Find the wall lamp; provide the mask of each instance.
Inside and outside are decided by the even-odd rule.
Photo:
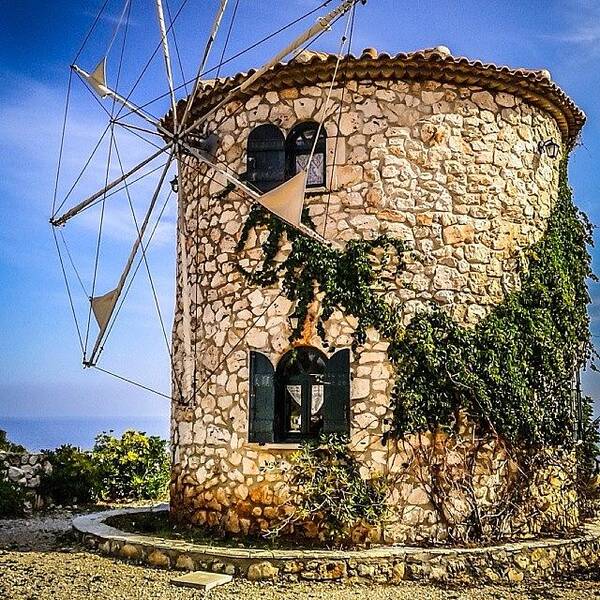
[[[176,176],[168,183],[170,183],[173,193],[177,194],[179,189],[179,185],[177,176]]]
[[[549,158],[554,159],[558,156],[560,148],[558,144],[551,139],[547,139],[538,143],[538,151],[540,155],[546,153]]]

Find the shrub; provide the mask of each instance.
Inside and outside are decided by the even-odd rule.
[[[101,484],[101,496],[105,499],[117,500],[122,499],[157,499],[166,493],[169,480],[169,467],[170,461],[167,449],[167,442],[156,436],[148,436],[143,432],[127,429],[120,439],[105,431],[97,436],[92,454]]]
[[[0,451],[5,451],[17,453],[22,453],[27,450],[22,445],[16,444],[8,440],[6,431],[0,429]]]
[[[348,450],[346,437],[335,435],[322,436],[318,441],[304,443],[299,450],[292,455],[289,477],[291,485],[297,492],[298,509],[292,517],[294,521],[302,522],[313,518],[319,512],[328,537],[332,536],[340,541],[344,538],[352,527],[360,523],[374,525],[378,525],[385,516],[387,487],[383,479],[375,478],[365,481],[361,476],[359,470],[360,465]]]
[[[89,452],[85,452],[74,446],[65,444],[52,451],[43,451],[47,456],[52,466],[52,471],[41,475],[40,491],[43,496],[49,496],[58,504],[88,503],[96,499],[99,487],[96,468]]]
[[[0,518],[6,518],[22,516],[24,513],[26,496],[23,488],[19,485],[8,481],[0,480]]]

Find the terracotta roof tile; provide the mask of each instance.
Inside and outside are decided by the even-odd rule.
[[[407,81],[414,80],[432,80],[459,85],[476,86],[487,90],[511,93],[552,114],[556,120],[566,143],[570,146],[574,144],[585,121],[585,114],[551,78],[550,73],[546,70],[517,69],[452,55],[449,49],[443,46],[407,53],[400,53],[393,55],[370,48],[364,50],[360,56],[350,56],[344,71],[349,79],[362,80],[394,79]],[[246,93],[252,94],[265,89],[274,90],[330,81],[337,58],[334,54],[304,51],[287,63],[279,63],[263,75]],[[205,81],[194,103],[194,114],[200,114],[220,100],[226,94],[242,83],[255,69],[231,77]]]

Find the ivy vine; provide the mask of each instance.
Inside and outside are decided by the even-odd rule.
[[[395,261],[394,272],[399,275],[404,268],[403,253],[407,251],[403,242],[383,234],[372,240],[350,240],[343,251],[322,244],[299,233],[289,225],[274,217],[259,205],[254,205],[244,225],[237,249],[241,251],[245,247],[251,230],[266,226],[269,233],[262,245],[263,257],[260,265],[254,272],[237,265],[250,283],[265,286],[273,285],[281,276],[283,292],[289,300],[295,303],[295,312],[289,319],[298,319],[290,337],[291,342],[300,336],[311,305],[318,292],[322,292],[321,309],[316,326],[318,334],[326,345],[324,324],[332,315],[336,308],[358,319],[358,325],[354,335],[355,347],[365,342],[367,327],[375,327],[385,335],[392,335],[400,326],[400,313],[392,308],[383,298],[381,294],[373,293],[379,273]],[[277,262],[276,257],[286,237],[291,244],[291,250],[285,259]],[[302,219],[305,224],[314,228],[306,209]],[[383,253],[377,265],[373,256],[378,249]]]
[[[528,267],[521,274],[521,289],[511,294],[473,329],[461,327],[439,308],[417,315],[406,328],[389,346],[390,359],[396,367],[397,378],[392,400],[394,411],[394,429],[397,434],[451,424],[458,408],[464,408],[483,428],[499,433],[510,441],[528,445],[559,445],[571,442],[577,424],[576,413],[573,409],[573,377],[592,355],[587,305],[590,300],[586,281],[593,276],[588,246],[592,244],[592,227],[586,216],[574,205],[567,179],[567,164],[564,160],[560,170],[559,190],[543,238],[524,253]],[[589,407],[583,406],[583,412],[589,414]]]
[[[415,316],[407,327],[402,326],[401,306],[393,305],[377,289],[382,268],[395,262],[396,275],[402,273],[406,248],[401,241],[384,235],[372,240],[349,240],[344,250],[332,249],[302,235],[257,205],[252,209],[242,231],[237,250],[243,250],[252,229],[268,228],[268,236],[262,244],[263,256],[259,268],[254,272],[238,267],[252,284],[271,286],[281,278],[283,294],[296,305],[293,315],[298,321],[290,339],[299,338],[311,304],[319,293],[321,309],[316,329],[325,343],[324,323],[337,309],[358,319],[354,340],[355,348],[364,343],[367,328],[374,327],[389,343],[388,355],[397,372],[391,402],[395,414],[390,435],[401,436],[405,433],[453,425],[458,409],[466,410],[482,430],[499,434],[509,441],[528,445],[568,445],[577,424],[572,398],[573,376],[590,358],[593,351],[590,339],[587,279],[593,277],[588,246],[592,244],[592,227],[586,216],[574,205],[567,179],[567,159],[561,163],[559,190],[543,238],[524,253],[520,290],[512,293],[473,329],[461,326],[436,305]],[[592,401],[585,397],[581,411],[589,425]],[[583,425],[588,434],[589,453],[595,448],[595,429]],[[292,245],[289,254],[280,260],[278,254],[286,237]],[[302,221],[312,226],[306,210]]]

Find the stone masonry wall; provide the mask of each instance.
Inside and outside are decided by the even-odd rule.
[[[402,276],[381,281],[391,300],[401,303],[406,322],[433,301],[466,326],[474,326],[518,284],[517,256],[542,236],[558,183],[558,162],[536,151],[539,140],[561,140],[555,119],[516,96],[472,86],[383,80],[348,82],[345,92],[335,88],[325,124],[327,135],[327,190],[311,191],[306,201],[317,230],[340,242],[387,233],[402,239],[414,251]],[[290,348],[287,316],[294,310],[277,285],[256,289],[235,269],[238,263],[251,270],[261,263],[260,243],[268,233],[252,234],[242,254],[235,247],[251,203],[236,191],[215,199],[224,183],[189,161],[182,180],[184,226],[190,288],[184,290],[180,263],[174,331],[174,378],[183,382],[185,398],[190,396],[195,376],[197,393],[191,403],[174,403],[172,414],[173,469],[172,513],[179,520],[222,527],[234,533],[264,530],[285,511],[289,492],[279,473],[263,469],[268,462],[284,461],[294,447],[248,444],[248,350],[257,348],[275,363]],[[363,478],[391,470],[390,460],[399,450],[381,445],[392,382],[392,371],[386,355],[387,343],[372,329],[364,346],[352,357],[351,448],[362,464]],[[263,123],[275,123],[287,134],[297,122],[319,118],[329,84],[267,92],[241,103],[235,100],[216,113],[208,128],[219,132],[217,159],[239,174],[244,172],[246,141],[252,128]],[[395,539],[421,539],[439,535],[416,496],[405,486]],[[356,321],[336,311],[325,327],[331,348],[349,347]],[[310,321],[300,342],[323,348]],[[191,339],[187,338],[183,307],[189,303]],[[343,93],[343,108],[337,129],[339,102]]]
[[[44,500],[39,495],[38,489],[40,485],[40,477],[43,473],[47,473],[51,472],[52,467],[46,456],[40,453],[28,453],[30,452],[19,453],[0,451],[0,479],[20,485],[30,494],[33,507],[38,508],[44,504]]]

